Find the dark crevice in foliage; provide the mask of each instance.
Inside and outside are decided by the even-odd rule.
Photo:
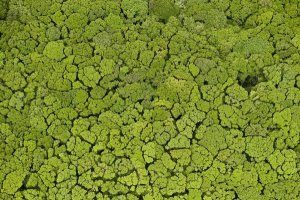
[[[248,156],[250,155],[245,152],[244,153],[245,157],[248,162],[251,162],[252,160],[250,156]]]
[[[249,91],[254,87],[261,82],[267,81],[266,80],[266,79],[261,71],[260,73],[259,73],[255,75],[246,75],[242,73],[239,73],[238,76],[238,84],[244,88],[248,91]]]
[[[239,84],[243,87],[245,88],[249,88],[253,87],[258,84],[258,78],[257,76],[253,76],[249,75],[245,78],[247,79],[241,80],[239,78]]]

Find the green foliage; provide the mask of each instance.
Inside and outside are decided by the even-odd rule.
[[[173,16],[177,16],[179,13],[179,9],[177,5],[175,4],[173,0],[150,0],[149,3],[150,10],[162,20],[168,20],[169,17]]]
[[[245,41],[242,41],[238,43],[237,44],[234,48],[234,50],[239,52],[243,53],[248,56],[252,54],[256,54],[271,53],[274,51],[274,48],[271,43],[262,38],[258,37],[253,37],[255,38],[251,38]]]
[[[49,58],[52,59],[58,60],[58,61],[65,57],[64,52],[64,44],[60,42],[49,42],[45,47],[43,54]]]
[[[208,27],[223,28],[226,24],[226,16],[224,12],[218,9],[214,8],[213,4],[209,4],[204,1],[191,0],[186,2],[186,8],[185,12],[187,16],[189,16],[193,17],[195,21],[199,21],[204,22],[204,24]]]
[[[123,0],[121,4],[121,7],[124,12],[127,18],[128,18],[134,21],[132,22],[144,20],[146,17],[148,13],[148,4],[147,0]]]
[[[259,0],[48,0],[0,0],[0,199],[50,200],[95,199],[107,200],[132,199],[162,200],[166,199],[215,200],[239,199],[244,200],[299,200],[300,184],[299,168],[300,144],[300,56],[299,1]]]
[[[1,192],[9,194],[15,194],[22,185],[24,180],[26,176],[26,172],[21,170],[17,170],[10,173],[6,176],[4,182],[3,180],[3,184]]]
[[[5,0],[1,0],[0,3],[0,20],[2,20],[6,18],[8,7],[8,2]]]
[[[70,29],[83,28],[87,25],[88,21],[88,17],[80,13],[74,13],[70,15],[65,21],[66,26]]]
[[[255,136],[257,137],[246,138],[246,152],[249,156],[253,157],[258,161],[262,161],[274,151],[273,146],[273,141],[269,138],[264,138],[259,136]]]

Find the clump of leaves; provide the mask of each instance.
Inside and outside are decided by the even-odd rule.
[[[179,13],[179,7],[175,4],[173,0],[149,0],[149,7],[153,14],[157,15],[160,19],[164,21],[168,20],[169,17],[173,16],[177,16]]]
[[[7,0],[1,0],[0,3],[0,20],[2,20],[6,18],[8,8],[8,4]]]

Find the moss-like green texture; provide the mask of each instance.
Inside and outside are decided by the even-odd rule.
[[[8,4],[7,0],[1,0],[0,3],[0,20],[5,19],[7,14],[8,8]]]
[[[299,0],[91,0],[0,0],[0,200],[174,200],[296,200],[300,199],[300,42],[300,4]]]
[[[162,20],[167,20],[172,16],[177,16],[179,13],[179,7],[175,4],[174,0],[149,0],[149,4],[150,10],[151,11],[156,15]]]

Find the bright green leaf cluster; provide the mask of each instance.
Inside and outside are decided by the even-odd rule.
[[[82,0],[0,0],[0,200],[79,200],[83,199],[92,200],[165,200],[232,200],[300,200],[300,27],[300,4],[298,0]]]

